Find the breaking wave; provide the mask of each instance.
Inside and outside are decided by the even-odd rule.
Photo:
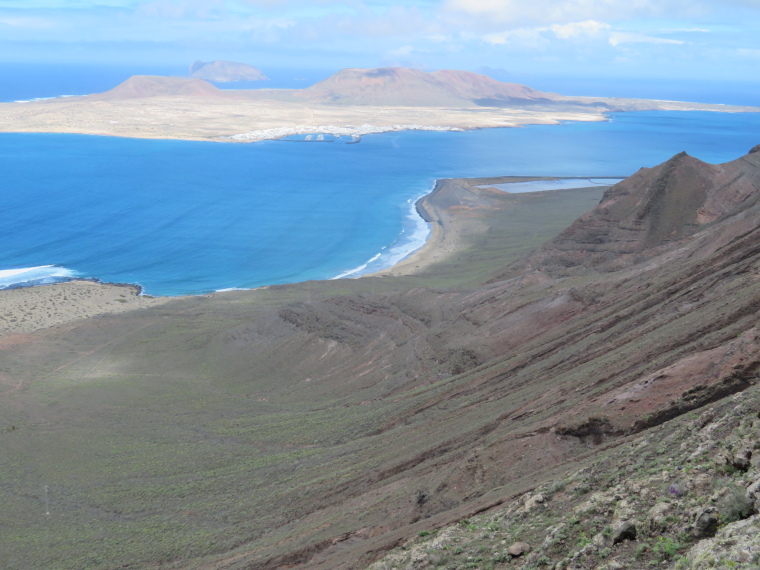
[[[420,216],[416,208],[416,202],[427,193],[406,201],[410,208],[403,222],[402,230],[394,243],[385,247],[378,253],[360,266],[347,270],[331,279],[353,278],[389,268],[406,258],[425,244],[430,234],[429,224]]]
[[[0,290],[9,289],[62,282],[71,280],[77,276],[76,272],[67,268],[53,265],[46,265],[34,267],[9,269],[0,270]]]

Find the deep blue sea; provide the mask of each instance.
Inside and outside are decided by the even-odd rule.
[[[613,115],[609,122],[456,132],[403,132],[364,136],[360,144],[267,141],[247,144],[144,140],[56,134],[0,134],[0,166],[3,175],[0,190],[0,288],[22,281],[49,280],[77,276],[140,284],[149,295],[176,295],[352,275],[389,266],[423,243],[428,229],[414,211],[413,202],[431,189],[436,179],[446,177],[521,175],[624,177],[643,167],[653,166],[683,150],[713,164],[735,159],[760,142],[760,113],[646,112]],[[15,270],[40,268],[26,274]]]

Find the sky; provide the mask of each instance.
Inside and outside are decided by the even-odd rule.
[[[196,60],[226,59],[245,62],[262,68],[323,69],[337,70],[346,67],[406,66],[429,70],[444,69],[490,70],[497,74],[520,76],[531,73],[585,77],[617,77],[649,79],[757,80],[760,67],[760,0],[404,0],[35,0],[0,0],[0,63],[67,63],[188,65]]]

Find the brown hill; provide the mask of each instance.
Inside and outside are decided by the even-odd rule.
[[[471,72],[458,70],[441,70],[430,73],[433,77],[445,85],[448,90],[457,94],[464,99],[479,102],[509,102],[532,101],[543,101],[555,99],[556,95],[536,90],[524,85],[520,84],[502,82],[483,75]]]
[[[0,347],[3,394],[5,488],[3,550],[20,563],[8,568],[115,566],[218,569],[361,568],[400,542],[499,505],[626,445],[657,453],[660,432],[647,439],[653,428],[701,407],[749,389],[760,380],[760,201],[760,152],[723,165],[708,165],[681,154],[610,189],[599,206],[555,240],[518,264],[484,253],[528,210],[537,227],[559,194],[509,195],[458,181],[444,181],[422,204],[426,212],[440,210],[484,227],[482,237],[460,256],[411,279],[372,278],[311,283],[183,299],[139,311],[86,320],[35,335],[4,339]],[[482,280],[459,287],[443,287],[446,277],[482,270]],[[39,521],[48,485],[51,516]],[[550,567],[564,553],[546,551]],[[563,257],[574,263],[566,274],[561,272]]]
[[[521,85],[501,82],[472,72],[447,70],[428,73],[420,70],[404,68],[381,68],[377,69],[345,69],[304,90],[303,97],[320,102],[347,104],[369,105],[431,106],[470,105],[486,102],[525,103],[549,100],[554,96]]]
[[[209,81],[226,82],[249,81],[258,81],[268,79],[261,70],[253,66],[243,63],[220,60],[209,62],[196,61],[189,68],[190,77]]]
[[[116,87],[106,92],[88,96],[87,100],[100,100],[105,101],[155,97],[164,96],[202,97],[218,97],[224,95],[221,91],[209,83],[201,79],[189,79],[172,77],[139,75],[131,77]]]
[[[760,153],[752,152],[746,156],[727,164],[709,165],[682,152],[656,168],[644,169],[610,189],[596,208],[579,219],[531,259],[532,264],[546,268],[567,268],[580,265],[605,270],[619,268],[639,262],[661,253],[666,248],[672,248],[697,233],[726,219],[733,219],[732,226],[737,229],[746,225],[744,211],[751,211],[758,206],[760,181]],[[716,236],[722,243],[726,241],[726,235]]]

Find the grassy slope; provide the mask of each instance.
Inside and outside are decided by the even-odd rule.
[[[445,381],[402,398],[363,403],[383,396],[378,385],[355,391],[349,386],[337,391],[334,384],[307,389],[305,379],[283,375],[281,359],[299,359],[298,345],[291,354],[278,354],[251,369],[239,354],[229,358],[229,334],[245,336],[248,323],[269,317],[271,309],[287,303],[358,293],[376,293],[419,287],[469,286],[486,280],[494,270],[552,236],[599,199],[600,188],[564,192],[552,197],[529,195],[504,196],[506,206],[488,219],[489,231],[471,238],[471,249],[419,276],[302,284],[177,301],[162,307],[114,317],[96,318],[25,339],[6,342],[0,361],[0,371],[22,387],[0,399],[1,536],[0,565],[5,568],[109,568],[123,563],[140,567],[224,552],[255,539],[270,545],[288,535],[284,522],[309,515],[301,506],[305,499],[316,518],[306,526],[317,527],[331,518],[331,493],[340,493],[342,485],[362,484],[356,475],[376,472],[397,461],[397,449],[412,458],[416,448],[425,449],[425,438],[389,447],[394,438],[384,438],[378,448],[371,433],[402,416],[432,391],[445,391]],[[272,540],[265,535],[274,528],[280,528]],[[467,432],[466,416],[457,429]],[[345,522],[347,532],[355,521]]]

